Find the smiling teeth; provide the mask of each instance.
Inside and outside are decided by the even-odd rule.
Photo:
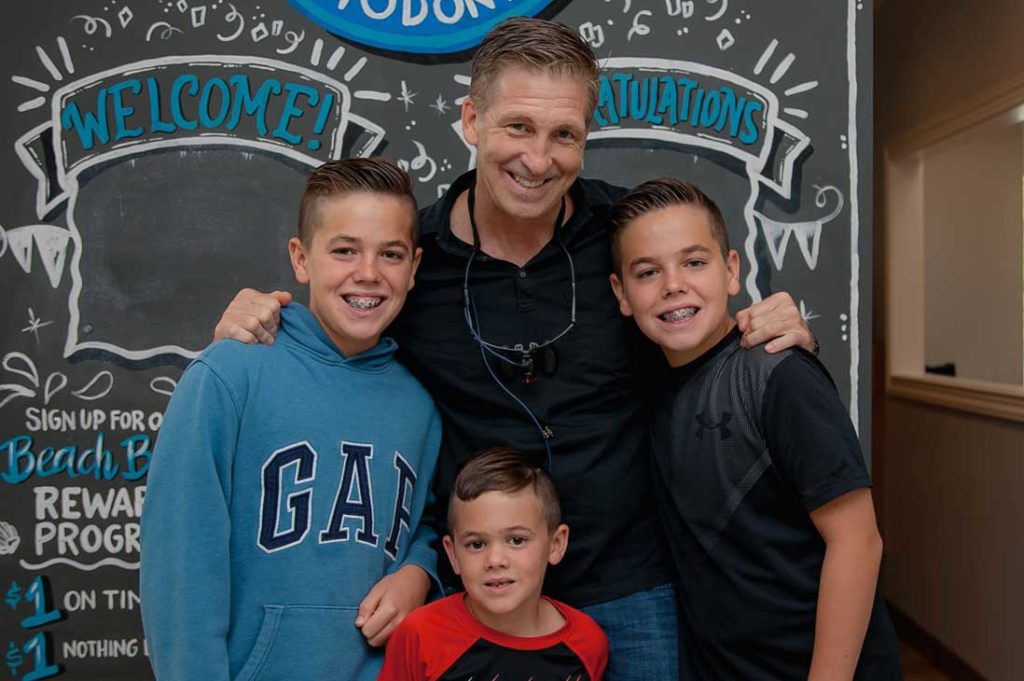
[[[540,186],[544,183],[544,179],[531,181],[526,178],[517,175],[513,175],[516,182],[528,188],[536,188]]]
[[[380,305],[383,299],[376,297],[364,297],[348,296],[345,299],[348,304],[353,307],[359,309],[371,309]]]
[[[693,317],[696,313],[696,308],[690,307],[675,310],[660,316],[661,319],[667,322],[674,322]]]

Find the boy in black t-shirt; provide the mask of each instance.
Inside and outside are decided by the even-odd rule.
[[[808,352],[796,349],[769,355],[760,347],[744,350],[727,306],[729,296],[739,294],[739,256],[730,246],[720,210],[700,189],[680,180],[662,179],[641,184],[612,207],[614,273],[610,278],[623,314],[634,317],[642,332],[661,347],[672,369],[656,405],[653,429],[658,498],[681,583],[684,651],[683,670],[688,679],[887,680],[901,678],[895,633],[876,589],[882,546],[876,525],[868,477],[851,422],[824,367]]]

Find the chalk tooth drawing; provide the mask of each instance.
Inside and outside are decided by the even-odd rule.
[[[6,521],[0,521],[0,555],[11,555],[16,552],[20,544],[20,537],[15,527]]]
[[[25,273],[31,274],[33,259],[33,253],[37,251],[52,287],[57,289],[62,279],[67,253],[72,236],[67,229],[52,225],[38,224],[13,228],[7,232],[6,239],[11,255]],[[0,249],[1,257],[6,249]]]
[[[784,222],[771,219],[756,211],[755,218],[760,224],[773,261],[777,270],[781,271],[791,237],[795,239],[806,263],[811,270],[817,269],[820,242],[823,226],[836,218],[842,212],[845,202],[842,193],[834,186],[821,187],[815,186],[815,204],[820,208],[827,206],[829,194],[834,196],[836,205],[832,211],[825,216],[816,220],[795,222]]]
[[[24,333],[31,333],[34,335],[37,345],[39,342],[39,330],[54,323],[51,321],[46,321],[36,316],[32,308],[28,307],[28,325],[20,330]]]
[[[589,21],[582,24],[578,27],[578,31],[581,37],[595,49],[599,48],[605,43],[605,36],[603,27]]]

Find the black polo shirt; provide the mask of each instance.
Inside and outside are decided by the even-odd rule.
[[[510,445],[548,463],[541,434],[523,409],[496,385],[497,378],[553,432],[551,473],[560,494],[564,522],[570,526],[570,546],[562,564],[548,571],[547,594],[578,607],[619,598],[673,580],[653,499],[648,418],[640,377],[645,362],[657,362],[658,351],[639,335],[632,321],[621,316],[607,277],[611,271],[607,208],[625,190],[599,181],[577,179],[570,190],[575,212],[561,229],[560,238],[572,259],[576,288],[576,326],[554,345],[554,367],[538,368],[539,381],[524,384],[521,371],[502,371],[500,359],[487,358],[497,377],[492,377],[466,322],[463,283],[471,247],[451,233],[450,214],[455,200],[474,180],[473,172],[460,177],[440,201],[420,213],[423,260],[403,311],[389,332],[400,343],[400,358],[432,394],[443,417],[444,434],[436,481],[440,509],[445,508],[459,462],[479,448]],[[569,323],[572,295],[570,262],[555,238],[523,267],[478,253],[472,264],[469,282],[483,338],[492,343],[511,346],[554,338]]]

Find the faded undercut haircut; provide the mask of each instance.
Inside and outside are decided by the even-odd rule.
[[[574,30],[560,23],[528,17],[516,17],[500,22],[486,35],[473,57],[469,95],[481,110],[486,108],[489,96],[503,70],[518,66],[530,71],[578,80],[587,86],[588,98],[585,116],[589,126],[598,98],[598,61],[592,49]]]
[[[540,504],[549,532],[553,532],[561,522],[561,512],[556,488],[548,473],[522,452],[511,448],[500,447],[482,450],[473,454],[462,464],[455,481],[448,507],[447,527],[450,534],[454,532],[454,509],[456,500],[469,502],[488,492],[514,493],[528,487],[532,489]]]
[[[413,248],[417,242],[417,206],[409,175],[393,162],[382,157],[341,159],[327,162],[312,171],[308,178],[304,192],[301,198],[298,223],[298,235],[304,246],[309,247],[320,220],[319,208],[322,200],[362,192],[390,195],[407,200],[410,205],[412,230],[411,235]]]
[[[620,198],[610,209],[612,260],[614,271],[622,276],[621,245],[621,236],[624,231],[633,221],[650,212],[677,205],[686,205],[704,209],[708,215],[712,236],[720,248],[723,258],[727,260],[730,250],[729,238],[722,213],[715,202],[694,184],[676,178],[664,177],[642,183]]]

